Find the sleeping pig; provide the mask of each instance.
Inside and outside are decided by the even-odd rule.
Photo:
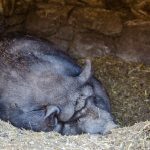
[[[55,131],[64,135],[68,135],[85,133],[89,133],[93,134],[98,133],[102,134],[106,133],[117,126],[114,122],[111,114],[109,100],[108,96],[100,81],[99,81],[92,75],[91,61],[86,59],[85,66],[81,68],[71,57],[59,50],[57,48],[54,44],[43,39],[27,35],[19,36],[9,36],[1,38],[0,43],[0,70],[1,68],[0,77],[0,118],[5,121],[8,121],[16,127],[37,131],[46,131],[44,132]]]

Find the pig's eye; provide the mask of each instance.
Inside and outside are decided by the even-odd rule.
[[[45,110],[46,112],[46,105],[41,105],[43,106],[39,106],[33,109],[32,110],[32,111],[36,111]]]
[[[97,106],[98,100],[95,96],[93,99],[94,104]],[[99,98],[99,100],[100,100],[100,99]]]

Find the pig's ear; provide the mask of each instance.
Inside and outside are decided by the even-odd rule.
[[[89,80],[89,79],[92,75],[91,62],[89,59],[86,59],[86,64],[79,76],[77,77],[79,82],[82,84],[83,84]]]
[[[56,115],[54,114],[58,115],[60,113],[60,109],[56,106],[50,105],[51,106],[47,106],[46,109],[46,113],[44,118],[46,119],[48,117],[52,115]]]

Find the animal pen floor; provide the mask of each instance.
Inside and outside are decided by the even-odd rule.
[[[18,129],[7,123],[0,121],[0,149],[17,150],[33,149],[38,150],[38,149],[51,150],[108,150],[139,150],[150,150],[150,66],[146,66],[142,64],[136,63],[129,63],[125,62],[120,59],[111,57],[104,57],[100,58],[96,58],[92,59],[92,63],[94,72],[96,77],[102,81],[108,92],[110,97],[111,101],[112,112],[115,117],[117,122],[121,125],[121,128],[113,129],[111,133],[103,136],[99,135],[92,135],[86,134],[74,136],[61,136],[60,134],[52,132],[48,133],[38,132],[40,133],[30,131],[22,130]],[[82,64],[85,61],[83,60],[78,61]]]

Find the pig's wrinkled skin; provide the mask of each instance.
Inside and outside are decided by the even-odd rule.
[[[45,40],[26,35],[26,36],[9,37],[1,39],[0,44],[0,70],[1,68],[0,77],[0,117],[2,120],[9,121],[16,127],[28,129],[36,131],[56,131],[62,134],[69,135],[74,134],[89,133],[93,134],[97,133],[104,134],[116,126],[111,115],[110,110],[109,99],[101,83],[92,76],[91,65],[90,60],[87,60],[84,68],[82,69],[67,55],[58,50],[53,44]]]

